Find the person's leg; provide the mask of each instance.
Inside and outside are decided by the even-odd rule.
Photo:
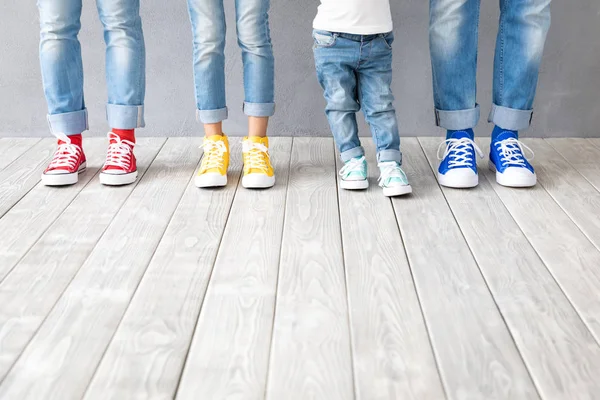
[[[269,26],[269,16],[270,0],[236,0],[236,21],[238,44],[242,51],[242,57],[244,68],[244,84],[245,94],[244,111],[249,119],[249,136],[265,137],[267,133],[268,118],[275,113],[274,92],[274,59]]]
[[[145,68],[145,47],[140,14],[140,0],[97,0],[97,8],[104,30],[104,38],[106,45],[106,77],[108,97],[107,112],[108,123],[112,130],[109,134],[109,146],[105,165],[100,175],[101,183],[108,185],[121,185],[133,183],[137,177],[137,170],[136,161],[133,151],[135,140],[134,130],[144,126]]]
[[[188,9],[191,23],[193,38],[193,61],[194,77],[197,111],[197,118],[205,126],[206,136],[222,135],[222,121],[228,118],[228,111],[226,103],[225,74],[225,56],[226,26],[223,0],[188,0]]]
[[[445,186],[460,188],[474,187],[479,183],[476,164],[476,155],[480,153],[473,141],[473,128],[478,124],[480,113],[476,99],[476,80],[478,33],[480,0],[430,0],[430,28],[429,28],[436,124],[446,130],[446,141],[442,145],[445,149],[438,172],[438,181]]]
[[[87,111],[85,107],[83,88],[83,71],[80,44],[78,40],[78,34],[81,26],[80,21],[82,6],[82,0],[67,0],[59,2],[48,0],[38,0],[40,19],[40,41],[39,52],[43,85],[48,107],[48,121],[51,132],[59,138],[57,151],[48,167],[42,175],[42,182],[47,185],[69,185],[77,182],[79,173],[85,169],[86,161],[83,151],[81,133],[88,129]]]
[[[225,57],[226,27],[225,14],[223,0],[188,0],[188,7],[193,37],[193,65],[196,101],[198,121],[204,124],[205,136],[203,147],[204,152],[200,168],[195,179],[196,186],[202,188],[219,187],[227,185],[227,171],[229,164],[229,145],[227,137],[223,134],[222,123],[229,116],[226,101],[225,74]]]
[[[496,125],[492,133],[492,142],[490,154],[490,167],[495,170],[498,183],[508,186],[532,186],[536,184],[536,176],[533,168],[523,155],[524,146],[518,140],[518,131],[527,129],[531,123],[540,65],[547,33],[550,25],[550,0],[500,0],[501,13],[496,48],[494,68],[494,99],[489,121]]]
[[[242,57],[244,68],[244,86],[245,92],[244,113],[248,116],[249,122],[248,136],[243,142],[244,174],[241,185],[248,188],[261,188],[274,186],[275,181],[274,172],[269,158],[267,133],[268,119],[275,113],[274,92],[274,59],[270,35],[269,22],[269,16],[270,0],[236,0],[236,20],[238,43],[242,51]]]
[[[321,31],[313,31],[315,64],[318,80],[324,91],[324,96],[326,103],[325,113],[332,133],[341,158],[345,165],[340,172],[342,177],[340,186],[345,189],[364,189],[368,187],[367,172],[367,165],[359,138],[356,114],[360,109],[358,98],[358,78],[356,70],[359,63],[360,53],[360,35],[354,40],[329,32]]]
[[[392,45],[394,38],[392,33],[380,35],[374,39],[361,43],[361,58],[358,70],[358,86],[359,100],[364,112],[365,118],[370,127],[377,150],[377,161],[380,168],[380,184],[383,188],[385,196],[395,196],[409,193],[412,191],[405,174],[401,169],[402,157],[400,150],[400,139],[392,89]]]

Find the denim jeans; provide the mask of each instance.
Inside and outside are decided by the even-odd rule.
[[[82,0],[38,0],[41,32],[39,49],[43,84],[49,112],[48,121],[52,133],[77,134],[88,129],[87,111],[85,107],[83,88],[83,70],[80,44],[78,39],[81,23]],[[145,92],[145,48],[139,9],[139,0],[97,0],[97,8],[104,30],[104,38],[106,45],[106,78],[108,89],[107,117],[110,128],[131,129],[144,126],[143,107]]]
[[[188,0],[189,13],[192,27],[194,48],[194,73],[198,120],[204,123],[217,123],[226,119],[228,114],[225,85],[225,44],[226,26],[223,0]],[[268,16],[270,0],[235,0],[238,44],[242,51],[244,74],[245,101],[243,107],[246,115],[257,117],[270,117],[275,113],[274,94],[274,60],[270,35]]]
[[[495,53],[493,87],[493,106],[488,120],[503,129],[516,130],[526,129],[531,122],[539,69],[546,37],[550,24],[550,0],[500,0],[501,11]],[[473,128],[479,121],[479,107],[476,101],[476,79],[479,13],[481,0],[430,0],[430,46],[433,74],[433,85],[437,124],[445,129],[458,130]]]
[[[315,63],[319,82],[324,90],[324,96],[327,102],[326,113],[331,130],[344,162],[365,154],[359,140],[356,113],[362,108],[377,148],[377,158],[379,162],[394,161],[401,163],[400,140],[391,86],[392,78],[392,43],[394,38],[392,33],[372,35],[355,35],[313,30]]]

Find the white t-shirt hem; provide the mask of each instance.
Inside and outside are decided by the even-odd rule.
[[[350,27],[341,25],[321,25],[317,23],[313,23],[313,29],[327,31],[332,32],[353,34],[358,35],[368,35],[383,34],[391,32],[393,29],[393,24],[386,25],[372,26],[354,26]]]

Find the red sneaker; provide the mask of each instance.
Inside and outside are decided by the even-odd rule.
[[[78,175],[86,170],[86,158],[82,148],[80,139],[73,141],[67,136],[63,134],[56,134],[59,138],[57,149],[52,160],[42,175],[41,180],[44,185],[49,186],[62,186],[74,184],[78,182]]]
[[[137,178],[137,170],[136,159],[134,155],[133,150],[135,143],[128,140],[123,140],[120,136],[113,132],[108,132],[109,143],[106,161],[104,166],[100,174],[100,182],[105,185],[114,186],[132,184]]]

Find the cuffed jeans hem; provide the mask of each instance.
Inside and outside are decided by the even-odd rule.
[[[472,129],[478,124],[480,117],[480,108],[477,104],[476,107],[472,109],[459,110],[453,111],[435,110],[436,121],[436,125],[447,130],[457,130]]]
[[[275,103],[254,103],[244,102],[243,108],[245,115],[255,117],[270,117],[274,115],[275,111]]]
[[[142,105],[133,106],[129,105],[123,105],[107,104],[106,108],[108,124],[110,128],[123,129],[133,129],[145,127],[144,114],[144,106]]]
[[[226,106],[225,108],[210,110],[196,110],[196,116],[198,121],[204,124],[213,124],[221,122],[228,118],[228,109]]]
[[[88,121],[87,108],[79,111],[49,115],[48,114],[47,119],[51,133],[55,134],[62,133],[66,135],[72,135],[79,134],[89,129]]]
[[[340,156],[341,160],[345,163],[353,158],[361,157],[365,155],[364,150],[362,146],[359,146],[352,149],[342,152]]]
[[[378,152],[377,157],[377,163],[394,161],[401,165],[402,163],[402,153],[398,150],[382,150]]]
[[[502,129],[517,131],[527,129],[531,124],[533,114],[533,110],[525,110],[513,109],[493,104],[488,120],[488,122],[494,123],[494,124]]]

